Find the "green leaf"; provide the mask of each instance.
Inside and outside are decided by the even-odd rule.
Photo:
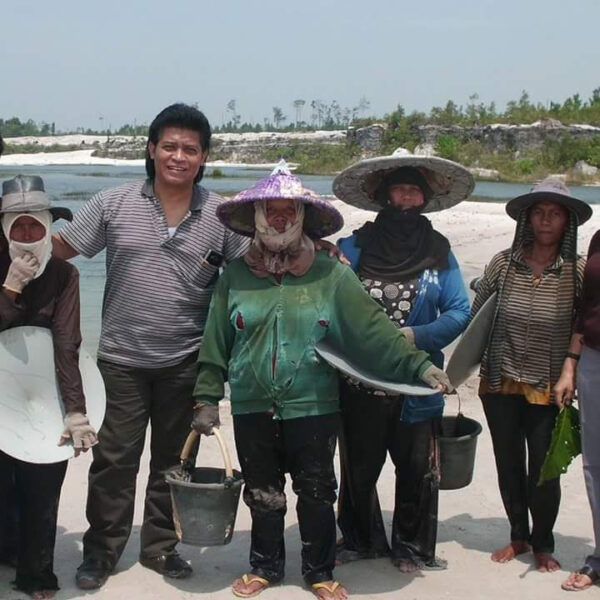
[[[580,427],[578,410],[571,405],[562,408],[557,418],[552,434],[551,442],[541,470],[539,480],[537,485],[540,486],[546,481],[556,478],[565,473],[572,460],[581,452]]]

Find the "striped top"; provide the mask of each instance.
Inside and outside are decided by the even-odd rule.
[[[200,260],[210,250],[220,253],[228,262],[244,254],[251,241],[226,229],[216,217],[216,208],[224,199],[200,186],[195,186],[190,210],[173,235],[169,235],[166,219],[159,199],[154,195],[152,181],[127,184],[100,192],[91,198],[76,214],[73,221],[60,230],[61,237],[82,255],[89,258],[106,248],[106,281],[103,300],[102,325],[98,357],[116,363],[137,367],[157,368],[176,364],[200,347],[214,285],[218,277],[218,268]]]
[[[559,288],[565,261],[560,254],[554,264],[545,268],[539,280],[534,280],[533,270],[525,262],[521,248],[513,252],[509,249],[495,255],[487,268],[477,290],[477,294],[470,314],[475,315],[490,295],[502,287],[502,278],[512,260],[515,269],[512,286],[498,306],[494,329],[502,329],[501,348],[495,348],[496,354],[501,359],[500,370],[501,377],[527,384],[540,391],[545,391],[556,382],[557,376],[554,372],[552,358],[558,329],[565,326],[570,331],[573,314],[559,314],[560,304]],[[489,391],[502,389],[498,381],[491,382],[489,356],[492,348],[488,344],[482,360],[480,377],[487,379],[483,389]],[[584,257],[578,257],[576,278],[580,289],[585,265]],[[560,350],[560,361],[564,358],[565,347]],[[566,318],[568,323],[558,322]]]

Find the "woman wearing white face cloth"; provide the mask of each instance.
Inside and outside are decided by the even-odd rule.
[[[86,409],[81,377],[78,366],[78,354],[80,343],[78,274],[76,268],[63,260],[51,258],[51,223],[58,218],[71,219],[69,209],[51,207],[41,177],[20,175],[4,183],[0,211],[3,235],[0,239],[0,279],[3,283],[0,293],[0,331],[15,327],[28,325],[52,329],[55,362],[59,389],[65,407],[64,430],[57,442],[60,446],[72,438],[76,455],[97,443],[96,433],[85,415]],[[53,557],[59,496],[68,461],[48,464],[35,464],[22,461],[0,450],[0,515],[7,515],[8,495],[13,485],[17,487],[18,509],[18,550],[16,558],[16,587],[36,598],[51,598],[58,587],[53,568]]]

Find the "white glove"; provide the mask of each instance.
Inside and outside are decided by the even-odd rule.
[[[22,257],[17,257],[11,261],[6,278],[3,285],[9,290],[19,294],[23,291],[24,287],[33,279],[39,267],[39,262],[32,254],[27,252]]]
[[[404,328],[400,328],[400,332],[403,333],[409,343],[411,343],[414,347],[415,343],[415,337],[413,329],[409,327],[402,327]]]
[[[432,388],[439,388],[444,393],[450,393],[454,388],[445,372],[432,364],[430,367],[425,370],[421,376],[422,381],[424,382]]]
[[[72,439],[76,458],[81,451],[85,452],[91,447],[98,443],[97,435],[95,430],[90,424],[88,419],[84,414],[76,412],[66,413],[64,420],[64,430],[57,445],[61,446],[65,444],[67,440]]]

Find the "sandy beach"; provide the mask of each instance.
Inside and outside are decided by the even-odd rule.
[[[566,597],[559,585],[570,570],[581,566],[583,559],[591,550],[592,523],[585,491],[580,458],[575,461],[563,480],[562,507],[555,530],[557,558],[562,562],[562,570],[552,574],[540,574],[533,568],[532,555],[525,555],[503,566],[490,561],[490,552],[508,543],[509,531],[498,491],[491,442],[477,393],[478,378],[473,377],[459,389],[464,414],[483,423],[483,432],[479,439],[474,480],[466,489],[440,492],[438,554],[449,562],[447,571],[400,574],[386,558],[345,565],[336,570],[336,575],[348,588],[352,598],[365,599],[419,598],[423,600],[464,598],[502,600],[513,597],[554,599]],[[141,467],[133,533],[115,573],[101,590],[86,594],[77,589],[74,582],[75,570],[81,560],[81,537],[86,528],[85,511],[86,478],[90,455],[71,461],[61,499],[55,566],[61,587],[57,600],[86,597],[109,598],[144,598],[165,600],[187,598],[231,598],[231,580],[248,570],[250,516],[247,507],[240,501],[235,533],[231,545],[211,548],[180,546],[181,554],[191,561],[195,575],[184,581],[167,580],[137,564],[139,548],[139,527],[142,517],[144,484],[148,471],[148,454],[146,450]],[[503,204],[465,202],[445,212],[430,215],[434,225],[449,238],[467,281],[481,272],[494,253],[510,245],[515,223],[505,215]],[[264,592],[260,598],[310,598],[312,594],[303,586],[300,570],[300,542],[295,509],[295,496],[288,485],[288,512],[286,520],[287,570],[284,584]],[[379,482],[380,499],[389,531],[393,506],[393,468],[389,459]],[[198,462],[205,465],[222,465],[215,439],[204,439],[201,445]],[[11,590],[12,570],[0,566],[0,599],[21,600],[25,595]],[[346,217],[345,232],[349,232],[372,215],[335,201]],[[580,229],[579,250],[585,252],[592,233],[600,227],[600,207],[595,206],[593,218]],[[232,426],[227,403],[221,403],[222,430],[233,453]],[[450,396],[447,402],[446,414],[456,414],[458,397]],[[584,598],[597,598],[598,589],[585,592]],[[6,165],[10,155],[1,160]]]

